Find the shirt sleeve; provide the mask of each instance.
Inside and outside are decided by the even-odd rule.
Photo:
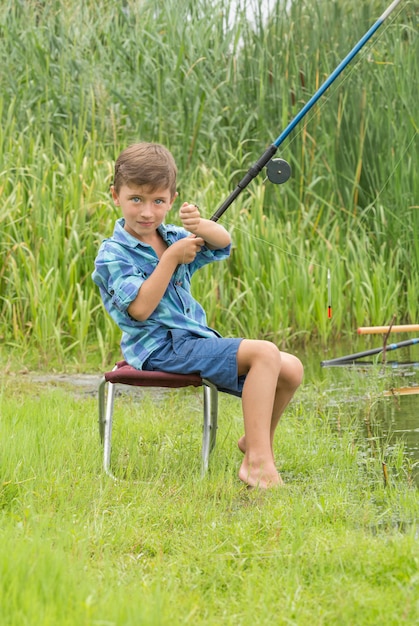
[[[221,249],[210,249],[204,245],[197,254],[194,260],[188,264],[189,273],[191,276],[194,272],[208,264],[217,261],[224,260],[230,256],[231,248],[231,244]],[[191,233],[182,227],[171,225],[170,229],[172,235],[171,242],[172,242],[185,237],[189,237]]]
[[[224,260],[230,256],[231,244],[221,249],[210,249],[205,246],[203,246],[196,256],[195,260],[190,264],[190,270],[191,274],[202,267],[212,262]]]
[[[123,250],[119,247],[105,242],[100,250],[95,262],[95,270],[92,277],[95,283],[99,286],[104,303],[107,308],[111,307],[116,307],[119,311],[124,312],[136,297],[141,286],[146,278],[144,272],[138,267],[133,262],[130,258],[125,256]]]

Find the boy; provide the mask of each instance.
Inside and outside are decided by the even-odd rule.
[[[303,366],[295,356],[281,352],[272,342],[237,338],[222,338],[218,332],[208,327],[204,310],[190,293],[190,278],[197,269],[209,263],[229,257],[231,242],[230,235],[220,224],[201,217],[197,205],[182,203],[179,216],[184,228],[163,223],[177,196],[176,187],[177,169],[171,153],[162,145],[151,143],[139,143],[126,148],[116,160],[114,182],[111,188],[114,204],[121,208],[122,217],[116,222],[113,236],[102,243],[95,264],[93,280],[99,287],[106,309],[123,331],[121,346],[125,361],[139,369],[186,373],[197,372],[223,390],[242,397],[245,434],[237,442],[244,456],[238,476],[247,485],[264,489],[282,484],[282,480],[275,466],[273,451],[273,437],[280,418],[302,380]]]

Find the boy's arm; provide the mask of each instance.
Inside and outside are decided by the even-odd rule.
[[[231,243],[231,237],[227,230],[222,226],[216,222],[207,219],[201,218],[199,210],[197,206],[193,204],[184,203],[181,207],[179,215],[185,229],[199,237],[203,238],[208,249],[219,249],[224,248]]]
[[[140,321],[148,319],[160,302],[178,265],[192,262],[204,244],[210,249],[221,249],[227,247],[231,242],[231,237],[224,227],[213,221],[201,218],[198,207],[192,204],[184,203],[180,210],[180,215],[184,228],[193,234],[189,237],[185,237],[172,244],[162,255],[158,264],[150,276],[142,284],[135,299],[131,303],[127,309],[131,317]]]
[[[191,236],[182,238],[174,243],[163,253],[158,264],[152,273],[142,284],[135,298],[128,307],[127,310],[131,317],[140,321],[146,320],[153,312],[160,302],[178,265],[185,263],[190,263],[195,259],[196,255],[204,244],[203,238],[195,236]]]

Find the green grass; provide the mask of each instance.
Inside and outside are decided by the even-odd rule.
[[[219,430],[208,476],[200,478],[201,393],[182,389],[156,398],[143,393],[142,398],[123,395],[116,402],[113,460],[114,473],[126,480],[113,481],[102,474],[95,399],[53,384],[23,382],[11,373],[3,382],[0,403],[0,437],[3,444],[0,465],[0,622],[6,626],[82,625],[193,624],[253,624],[338,625],[415,624],[419,620],[417,490],[410,481],[405,460],[399,448],[371,447],[365,443],[362,421],[355,416],[370,413],[372,400],[358,401],[355,414],[352,405],[331,406],[321,385],[308,384],[292,404],[279,428],[275,451],[286,487],[267,493],[246,490],[236,477],[241,457],[235,443],[242,430],[239,400],[221,395]],[[390,481],[385,488],[381,463],[386,460]]]

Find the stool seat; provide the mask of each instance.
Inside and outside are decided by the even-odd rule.
[[[119,361],[112,370],[105,372],[99,384],[98,391],[99,415],[99,431],[104,450],[103,467],[106,473],[114,478],[110,468],[111,462],[111,442],[116,385],[120,385],[140,387],[154,387],[178,389],[190,386],[203,388],[203,432],[201,457],[202,457],[201,472],[203,476],[208,470],[210,453],[215,446],[218,415],[218,390],[215,385],[197,374],[183,374],[141,370],[134,368],[125,361]]]
[[[185,374],[169,373],[158,371],[139,370],[131,366],[125,361],[121,361],[116,364],[116,368],[103,374],[107,382],[144,387],[157,387],[178,388],[190,386],[199,387],[203,385],[202,378],[197,374]]]

